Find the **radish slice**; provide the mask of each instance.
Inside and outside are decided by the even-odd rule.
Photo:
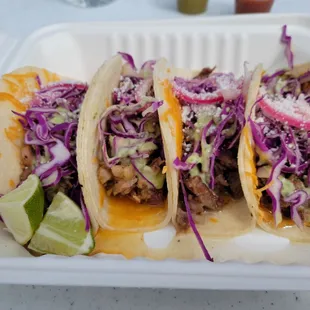
[[[265,114],[283,123],[302,129],[310,130],[310,108],[309,103],[305,100],[305,96],[302,94],[297,98],[290,96],[286,97],[286,98],[278,96],[271,97],[271,96],[267,94],[265,88],[261,86],[259,97],[264,96],[258,103],[261,108]]]
[[[209,104],[222,103],[224,100],[224,98],[220,91],[218,91],[211,93],[204,93],[198,94],[190,92],[183,88],[175,87],[174,86],[174,90],[176,97],[189,104]]]

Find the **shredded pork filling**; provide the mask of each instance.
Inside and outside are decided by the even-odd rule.
[[[133,165],[125,161],[123,163],[117,164],[110,169],[105,166],[104,162],[101,162],[98,171],[98,177],[100,182],[105,188],[108,195],[110,196],[127,197],[137,203],[147,203],[155,205],[160,204],[164,201],[164,189],[155,189],[135,171]],[[148,164],[155,174],[161,173],[165,162],[159,157],[157,157]]]
[[[239,141],[236,123],[236,119],[233,117],[227,121],[227,125],[223,128],[222,135],[223,143],[214,161],[214,168],[213,172],[214,180],[214,189],[210,188],[210,179],[211,175],[210,168],[210,158],[215,141],[214,133],[217,127],[225,117],[221,114],[224,106],[223,104],[211,105],[196,105],[188,106],[183,103],[182,111],[183,125],[183,161],[188,161],[196,163],[189,171],[181,171],[182,176],[187,193],[190,210],[194,220],[197,223],[203,223],[206,212],[215,211],[220,211],[233,200],[237,200],[243,197],[243,193],[239,176],[237,162],[237,156]],[[183,195],[180,190],[176,221],[180,229],[187,229],[189,224]],[[207,145],[195,150],[195,146],[201,138],[203,129],[209,122],[213,122],[206,139]],[[196,152],[201,155],[192,155]],[[193,161],[188,158],[193,157]],[[203,165],[206,166],[203,171]],[[202,150],[203,147],[207,150]]]
[[[98,170],[98,177],[99,181],[104,187],[108,196],[123,197],[128,198],[139,204],[161,205],[164,201],[166,194],[166,187],[165,176],[162,172],[165,165],[161,135],[157,110],[151,111],[147,114],[148,109],[152,108],[152,100],[155,100],[153,87],[149,80],[129,76],[121,77],[119,87],[114,90],[113,95],[113,104],[111,109],[116,106],[129,108],[127,112],[121,111],[112,112],[106,119],[106,126],[104,135],[108,158],[117,158],[115,164],[108,166],[104,160],[100,160],[100,164]],[[144,89],[146,98],[144,103],[140,101],[137,95],[139,90]],[[135,108],[136,104],[142,106],[137,111]],[[131,106],[134,110],[134,112],[129,111]],[[115,119],[120,119],[116,123]]]
[[[205,212],[222,210],[228,204],[232,201],[240,199],[243,197],[243,193],[240,180],[237,164],[237,153],[238,149],[237,145],[231,150],[227,151],[223,151],[215,161],[215,187],[213,190],[204,182],[200,176],[191,177],[189,172],[183,175],[185,182],[184,181],[188,194],[188,200],[193,218],[196,223],[203,223]],[[189,224],[183,197],[182,193],[180,191],[179,198],[179,202],[177,212],[176,222],[181,229],[187,229]]]

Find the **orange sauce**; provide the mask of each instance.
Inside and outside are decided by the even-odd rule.
[[[98,164],[99,162],[98,158],[94,157],[92,159],[92,164]]]
[[[142,233],[137,233],[123,232],[107,230],[99,229],[95,237],[95,248],[90,255],[94,255],[99,253],[114,254],[119,254],[125,256],[128,260],[138,256],[145,256],[148,249],[144,242],[143,235]]]
[[[14,118],[12,118],[12,121],[14,124],[4,129],[5,134],[8,139],[15,145],[18,147],[20,147],[20,142],[23,138],[24,134],[24,130],[18,119]]]
[[[167,200],[162,204],[158,205],[140,204],[135,202],[128,198],[124,197],[115,197],[106,195],[104,187],[100,185],[99,196],[99,204],[103,213],[105,209],[107,213],[106,215],[108,220],[107,224],[115,229],[125,229],[145,227],[151,227],[159,224],[165,219],[167,212]]]
[[[247,152],[249,153],[250,161],[249,163],[251,167],[251,171],[247,171],[246,173],[252,180],[254,188],[255,191],[258,185],[258,179],[256,173],[255,156],[253,148],[251,144],[251,140],[250,135],[249,126],[248,124],[244,127],[243,132],[245,139],[245,144]]]
[[[275,228],[275,221],[273,216],[270,210],[265,209],[262,205],[261,207],[260,205],[259,216],[262,220],[262,221]],[[296,224],[291,219],[283,218],[281,223],[276,227],[279,228],[283,228],[287,227],[296,226]]]
[[[13,190],[16,186],[15,183],[11,178],[9,181],[9,185]]]
[[[209,221],[213,223],[218,223],[218,219],[216,218],[209,218]]]
[[[167,211],[167,202],[160,205],[152,206],[148,204],[140,204],[136,203],[128,198],[112,197],[108,197],[107,202],[107,209],[109,222],[109,226],[121,229],[122,228],[128,228],[151,227],[161,223],[165,219]]]
[[[18,97],[21,98],[27,97],[32,95],[32,91],[29,90],[30,81],[31,83],[35,82],[36,86],[36,88],[40,88],[39,87],[38,83],[35,78],[39,75],[35,72],[27,72],[29,73],[21,74],[16,74],[12,73],[3,75],[3,80],[8,84],[10,93],[18,93]]]
[[[20,112],[25,112],[27,110],[28,106],[22,103],[13,96],[12,95],[8,93],[0,92],[0,101],[9,101],[14,105],[15,111]]]
[[[171,132],[176,141],[177,155],[180,159],[182,155],[182,150],[183,134],[182,129],[183,127],[181,115],[181,108],[180,104],[178,100],[175,96],[173,92],[172,86],[169,82],[168,80],[165,80],[163,84],[164,88],[164,99],[165,101],[168,105],[168,110],[163,113],[162,118],[164,121],[169,123]],[[170,124],[169,122],[169,118],[173,118],[174,124]]]
[[[102,208],[104,203],[105,193],[105,191],[102,185],[98,185],[100,186],[99,191],[99,204],[100,208]]]

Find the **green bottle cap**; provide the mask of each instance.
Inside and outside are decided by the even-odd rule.
[[[181,13],[188,14],[200,14],[206,11],[208,0],[178,0],[178,9]]]

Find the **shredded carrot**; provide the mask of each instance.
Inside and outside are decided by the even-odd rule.
[[[167,166],[164,166],[162,170],[162,174],[166,174],[167,170]]]

